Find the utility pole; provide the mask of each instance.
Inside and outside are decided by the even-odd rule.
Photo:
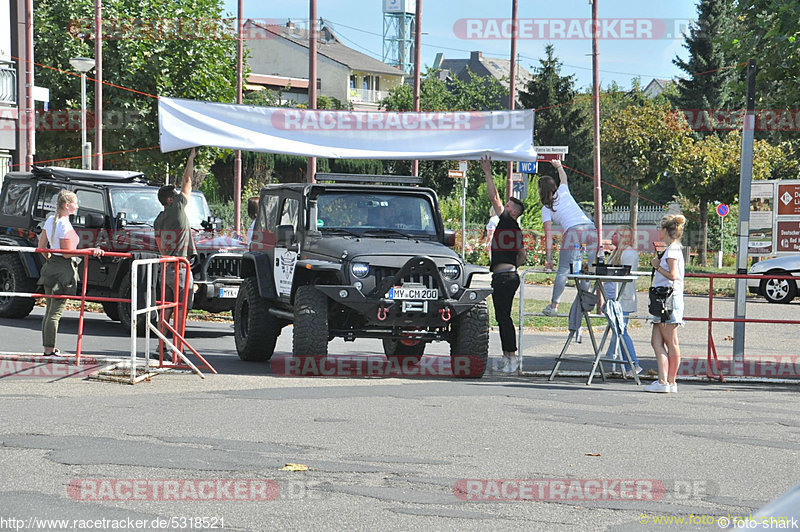
[[[748,60],[747,73],[746,113],[744,119],[741,149],[740,172],[738,242],[737,259],[737,274],[742,275],[747,274],[747,268],[749,237],[749,210],[753,164],[753,149],[755,116],[754,112],[755,102],[755,86],[757,70],[755,59]],[[733,375],[742,375],[744,367],[745,329],[745,322],[734,322],[733,357]],[[746,318],[746,300],[747,288],[745,279],[737,279],[735,287],[735,298],[734,319],[742,319]]]
[[[242,78],[243,74],[243,0],[238,0],[237,33],[237,104],[241,104],[242,100],[243,82]],[[241,177],[242,165],[241,154],[241,150],[236,150],[234,172],[234,234],[237,235],[241,234],[241,190],[242,186]]]
[[[317,105],[317,88],[316,84],[317,80],[317,4],[316,0],[310,0],[309,31],[309,53],[308,110],[316,109]],[[307,183],[316,183],[315,179],[317,158],[312,156],[307,158]]]
[[[595,223],[597,231],[598,247],[598,253],[602,252],[602,200],[601,177],[600,154],[600,135],[599,82],[599,48],[598,44],[599,30],[597,6],[599,0],[591,0],[592,8],[592,54],[593,76],[593,162],[594,184]]]

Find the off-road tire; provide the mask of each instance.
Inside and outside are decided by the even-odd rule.
[[[322,358],[327,356],[329,336],[328,317],[328,298],[313,285],[305,285],[298,288],[295,295],[294,306],[293,351],[293,356],[298,357],[308,356]]]
[[[269,360],[273,355],[277,339],[281,331],[281,324],[279,319],[269,314],[270,304],[268,300],[260,296],[257,280],[252,277],[247,277],[241,284],[235,305],[234,334],[236,347],[239,358],[244,361],[257,362],[264,362]]]
[[[36,292],[36,281],[28,277],[18,256],[11,254],[2,254],[0,258],[0,290],[7,292],[22,292],[32,293]],[[24,318],[30,314],[35,304],[35,299],[28,297],[0,297],[0,317],[7,318]]]
[[[102,306],[104,311],[110,320],[114,321],[120,321],[119,307],[119,302],[102,302]]]
[[[387,359],[395,358],[401,363],[407,360],[411,363],[418,364],[424,354],[426,343],[421,341],[414,345],[404,345],[400,340],[382,339],[383,347]]]
[[[453,376],[459,378],[481,378],[485,371],[488,359],[489,335],[489,316],[487,302],[483,301],[469,310],[455,317],[451,330],[451,335],[449,339],[450,346],[451,364],[453,371]]]

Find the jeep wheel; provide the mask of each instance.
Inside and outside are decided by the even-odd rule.
[[[401,363],[407,360],[414,364],[418,364],[423,355],[426,346],[425,342],[419,341],[413,345],[408,345],[401,340],[382,339],[384,352],[387,358],[396,358]]]
[[[277,339],[281,331],[281,325],[276,317],[272,316],[268,311],[270,306],[268,300],[260,296],[257,282],[255,278],[250,277],[243,280],[235,304],[234,334],[236,347],[239,358],[244,361],[261,362],[268,361],[273,355]]]
[[[322,358],[327,356],[329,330],[328,325],[328,298],[313,285],[305,285],[298,288],[295,295],[294,308],[293,349],[293,357],[306,356]]]
[[[4,292],[23,292],[32,293],[36,292],[36,285],[35,280],[28,277],[18,257],[14,255],[5,254],[0,257],[0,289]],[[35,305],[35,299],[28,297],[0,297],[0,317],[9,318],[23,318],[29,315]]]
[[[488,358],[489,336],[489,318],[487,302],[483,301],[468,311],[456,317],[452,325],[450,340],[451,364],[454,376],[460,378],[480,378],[484,374]]]
[[[132,319],[131,314],[131,302],[117,302],[117,314],[119,322],[126,331],[130,332],[131,323]],[[120,285],[120,297],[130,299],[131,295],[131,283],[130,274],[126,274]],[[144,336],[146,327],[144,315],[140,315],[137,319],[137,332],[138,336]],[[151,312],[151,323],[157,326],[159,318],[158,312]],[[140,297],[137,305],[140,309],[145,307],[143,299]],[[160,297],[160,293],[154,292],[154,298]]]
[[[102,306],[104,311],[110,320],[114,321],[120,321],[119,306],[119,302],[102,302]]]

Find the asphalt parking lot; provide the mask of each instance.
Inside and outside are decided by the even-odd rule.
[[[587,387],[581,379],[489,375],[473,382],[437,375],[415,378],[318,377],[298,378],[276,376],[269,364],[243,363],[236,357],[229,323],[190,322],[187,338],[220,372],[202,379],[192,375],[160,375],[134,386],[88,381],[81,376],[18,374],[0,378],[0,406],[3,412],[0,433],[0,517],[33,526],[41,519],[92,520],[130,519],[173,529],[190,529],[188,518],[209,518],[190,523],[236,530],[290,529],[517,530],[587,530],[718,529],[720,517],[746,515],[798,483],[798,387],[786,384],[681,382],[679,394],[646,394],[629,381],[614,379]],[[88,315],[84,352],[124,357],[130,347],[127,335],[101,314]],[[25,320],[0,320],[3,351],[38,352],[40,310]],[[526,371],[549,366],[565,332],[531,333]],[[330,343],[333,357],[381,357],[379,341],[336,342]],[[748,333],[748,341],[771,351],[797,349],[788,327],[781,332]],[[68,351],[74,343],[75,313],[66,313],[59,342]],[[634,329],[634,339],[646,365],[652,365],[647,342],[648,327]],[[794,313],[800,305],[778,306],[754,303],[752,313]],[[688,351],[706,346],[687,328],[681,333]],[[279,340],[276,358],[290,353],[291,335],[287,329]],[[430,349],[431,358],[446,358],[446,344]],[[214,498],[202,498],[204,487],[215,485]],[[497,332],[493,332],[491,353],[499,354]],[[588,488],[604,484],[602,496]],[[129,487],[148,485],[139,493]]]

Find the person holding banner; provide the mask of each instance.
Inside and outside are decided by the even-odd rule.
[[[163,256],[172,256],[190,258],[196,254],[196,250],[190,223],[186,214],[186,207],[191,197],[192,185],[192,179],[196,149],[192,147],[183,176],[180,191],[176,190],[173,185],[165,185],[158,190],[158,198],[164,208],[155,220],[153,225],[158,248]],[[178,263],[166,264],[166,301],[174,301],[176,292],[179,302],[182,298],[187,274],[185,268],[178,268],[178,287],[175,286],[175,277],[174,273]],[[164,321],[168,322],[172,315],[173,308],[166,308],[164,312]],[[192,275],[190,270],[188,285],[192,286]],[[188,299],[189,307],[191,307],[192,298],[190,293]]]
[[[542,219],[546,236],[546,268],[553,269],[552,251],[553,245],[553,223],[560,225],[563,231],[557,271],[550,304],[544,308],[543,314],[547,316],[556,316],[559,302],[565,288],[575,247],[585,247],[590,260],[595,258],[597,247],[597,239],[596,228],[571,195],[568,185],[567,177],[560,160],[556,159],[550,161],[559,174],[559,183],[551,176],[542,175],[539,179],[538,188],[542,209]]]
[[[517,266],[525,264],[526,254],[522,232],[517,220],[524,213],[524,204],[519,199],[511,197],[503,206],[494,183],[491,171],[491,157],[485,156],[480,159],[487,185],[487,193],[494,212],[499,213],[499,220],[492,239],[490,268],[492,272],[493,303],[500,334],[503,356],[495,366],[495,370],[510,373],[516,372],[519,364],[517,356],[516,331],[511,315],[513,300],[521,281],[517,271]]]

